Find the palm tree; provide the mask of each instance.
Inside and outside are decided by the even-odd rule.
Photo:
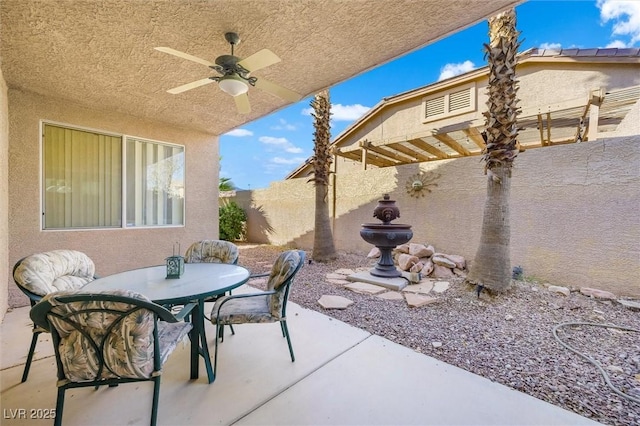
[[[488,59],[489,74],[488,89],[488,111],[484,113],[486,129],[484,133],[486,147],[483,156],[487,178],[487,195],[484,211],[480,243],[466,282],[476,286],[479,296],[481,289],[486,288],[493,292],[504,292],[511,282],[510,247],[510,217],[509,206],[512,162],[518,154],[517,141],[518,131],[517,122],[518,108],[516,71],[517,53],[520,43],[518,39],[519,33],[516,29],[516,16],[514,8],[488,19],[490,44],[485,44],[485,55]]]
[[[230,178],[226,177],[220,177],[219,180],[219,191],[221,192],[230,191],[234,190],[235,187],[233,183]]]
[[[334,244],[329,214],[328,199],[330,170],[332,161],[330,150],[330,105],[329,90],[323,90],[315,95],[311,103],[313,110],[312,115],[314,119],[314,154],[312,158],[313,168],[313,176],[310,180],[315,184],[315,213],[314,242],[312,258],[317,261],[324,262],[336,258],[337,256]]]

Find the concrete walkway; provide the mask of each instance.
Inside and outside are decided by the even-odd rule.
[[[174,352],[165,366],[160,393],[159,425],[503,425],[594,425],[598,423],[414,351],[316,312],[289,304],[289,325],[297,361],[292,364],[278,324],[236,325],[236,335],[227,334],[220,348],[217,380],[209,386],[201,363],[200,380],[189,381],[188,345],[183,345]],[[8,312],[0,328],[2,339],[0,366],[2,425],[51,424],[51,420],[35,421],[30,415],[42,415],[56,406],[56,371],[49,335],[42,335],[28,381],[19,383],[31,335],[27,307]],[[144,425],[149,423],[152,392],[152,383],[122,384],[115,388],[87,388],[66,391],[63,425]],[[209,323],[207,330],[210,346],[213,350],[214,327]]]

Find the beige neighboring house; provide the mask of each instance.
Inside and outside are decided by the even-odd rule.
[[[384,0],[369,3],[322,0],[307,2],[276,0],[262,2],[173,0],[126,1],[0,0],[0,320],[9,307],[28,303],[13,283],[11,270],[17,260],[33,253],[65,248],[83,251],[95,261],[98,274],[105,275],[142,266],[162,264],[177,242],[183,251],[195,240],[218,237],[218,213],[219,135],[291,104],[291,92],[286,100],[261,89],[247,86],[250,113],[240,114],[232,97],[213,84],[197,87],[211,76],[221,75],[209,67],[218,57],[232,52],[224,33],[238,31],[241,41],[233,52],[243,60],[267,48],[281,60],[248,60],[251,76],[282,86],[304,97],[468,27],[517,4],[522,0],[489,0],[482,2],[426,2],[403,2]],[[170,94],[166,91],[193,82],[201,82],[187,92]],[[183,53],[168,55],[166,47]]]
[[[620,294],[640,297],[640,159],[640,52],[636,49],[565,49],[561,51],[534,49],[522,52],[517,70],[520,87],[518,94],[521,109],[519,141],[521,150],[514,167],[511,198],[512,264],[523,266],[525,274],[563,285],[603,287]],[[486,185],[480,155],[484,147],[483,131],[488,71],[486,67],[384,99],[334,139],[334,177],[330,192],[335,244],[339,250],[367,252],[370,246],[358,236],[361,223],[375,221],[371,215],[378,199],[387,192],[397,201],[402,217],[395,222],[412,224],[415,242],[431,243],[440,251],[462,255],[472,261],[479,240]],[[312,169],[307,161],[282,181],[272,183],[268,189],[237,192],[235,199],[248,210],[250,241],[313,247],[313,213],[314,204],[313,190],[307,181]]]

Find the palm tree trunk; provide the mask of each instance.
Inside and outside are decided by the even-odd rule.
[[[332,159],[330,152],[330,103],[328,89],[316,94],[312,102],[315,132],[314,137],[314,154],[313,159],[314,173],[312,180],[315,186],[315,210],[314,243],[312,257],[315,261],[324,262],[336,258],[337,256],[334,244],[329,213],[328,199],[329,185],[329,178]]]
[[[516,94],[518,89],[515,71],[519,45],[515,11],[511,9],[489,19],[490,42],[485,48],[489,66],[489,78],[485,136],[486,148],[483,157],[487,179],[487,195],[484,210],[480,242],[475,258],[466,281],[477,286],[478,292],[484,287],[495,292],[503,292],[511,285],[510,245],[510,216],[509,207],[512,164],[518,152],[516,144],[518,135],[517,116],[519,112]]]

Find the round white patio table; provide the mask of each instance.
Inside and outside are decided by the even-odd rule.
[[[197,379],[199,374],[199,355],[203,355],[209,383],[215,380],[209,354],[204,325],[204,301],[213,296],[222,295],[248,281],[250,273],[246,268],[231,264],[207,263],[189,263],[185,265],[184,274],[180,278],[166,279],[166,265],[147,267],[123,272],[99,278],[89,283],[82,288],[83,292],[95,292],[107,290],[125,289],[137,292],[147,297],[155,303],[162,305],[183,305],[193,302],[197,303],[190,315],[193,327],[190,333],[191,341],[191,379]]]

